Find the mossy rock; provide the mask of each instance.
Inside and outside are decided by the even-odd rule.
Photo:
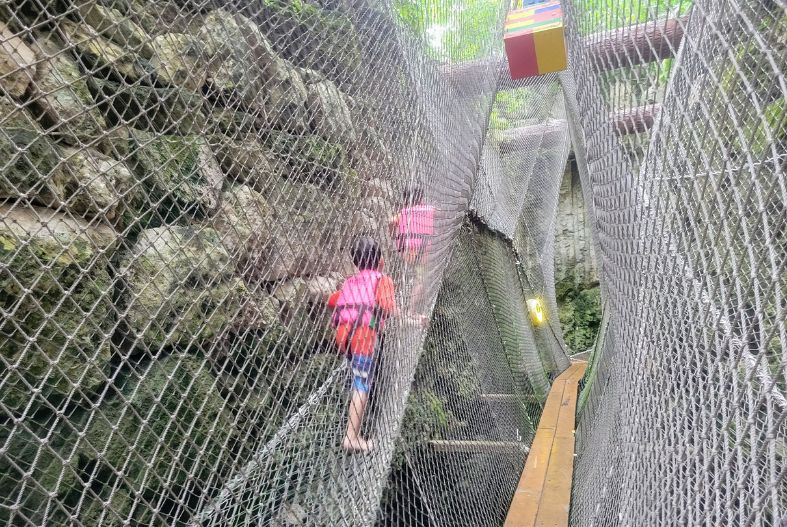
[[[202,45],[196,37],[179,33],[168,33],[157,37],[151,43],[154,53],[151,59],[151,64],[155,70],[159,81],[178,86],[188,90],[198,92],[205,84],[207,77],[207,57],[203,50]]]
[[[135,82],[149,79],[154,71],[149,63],[133,51],[122,47],[104,37],[92,27],[86,24],[80,24],[67,20],[61,20],[59,24],[68,46],[76,51],[80,60],[92,74],[103,79],[113,77],[118,80],[122,79],[129,82]]]
[[[272,385],[272,389],[277,398],[285,407],[292,411],[304,404],[309,395],[328,381],[332,373],[347,359],[336,352],[314,354],[310,356],[292,356],[289,362],[278,366],[275,370],[282,372],[276,376]],[[333,393],[338,395],[346,386],[347,376],[341,374],[335,378],[332,388]],[[338,415],[345,408],[338,408],[337,414],[336,427],[340,426]]]
[[[273,43],[275,49],[296,65],[322,72],[328,78],[341,82],[351,78],[360,65],[361,59],[361,48],[358,36],[350,18],[336,11],[327,11],[314,4],[301,0],[265,0],[260,20],[263,31]]]
[[[111,228],[96,223],[90,224],[47,209],[2,205],[0,209],[0,270],[0,298],[7,312],[13,314],[0,322],[0,346],[6,363],[15,365],[9,369],[1,402],[13,411],[19,411],[29,403],[36,407],[46,399],[56,402],[67,398],[79,402],[97,391],[106,380],[111,352],[110,335],[114,322],[112,302],[113,281],[108,272],[108,260],[116,246],[117,236]],[[29,385],[38,391],[34,397],[32,390]]]
[[[327,297],[338,288],[340,280],[332,279],[325,277],[311,277],[307,279],[298,278],[282,283],[273,291],[273,295],[280,304],[279,317],[288,334],[293,347],[299,354],[310,354],[317,350],[334,349],[333,341],[334,331],[331,325],[331,313],[327,306]]]
[[[306,87],[296,68],[277,55],[268,39],[264,36],[255,22],[239,14],[217,9],[205,16],[199,31],[199,36],[209,60],[209,82],[215,90],[233,99],[239,99],[256,114],[257,120],[263,121],[266,126],[299,133],[306,129]]]
[[[108,516],[131,517],[133,524],[185,525],[194,507],[180,505],[181,499],[194,504],[216,488],[204,486],[206,481],[220,481],[232,465],[228,457],[227,441],[235,434],[236,426],[217,387],[217,382],[201,359],[191,355],[175,354],[139,367],[128,375],[118,388],[119,394],[105,403],[93,417],[80,450],[80,464],[91,469],[97,478],[94,484],[96,496],[89,494],[88,506],[81,508],[79,519],[86,525],[106,509]],[[100,504],[99,500],[110,500],[111,513]],[[159,512],[152,511],[152,504],[157,504]]]
[[[41,36],[33,46],[41,61],[38,65],[35,81],[35,91],[32,97],[34,107],[40,114],[51,134],[70,145],[87,145],[96,146],[103,137],[106,124],[101,113],[96,107],[83,74],[70,52],[65,49],[65,45],[56,36],[50,34]]]
[[[23,193],[35,194],[44,188],[46,180],[60,168],[59,163],[62,155],[59,149],[24,108],[19,107],[8,97],[0,95],[0,154],[3,160],[3,173],[0,179],[0,196],[17,196]]]
[[[203,109],[203,97],[190,91],[176,87],[161,88],[139,85],[132,85],[99,79],[92,79],[93,84],[96,88],[95,98],[108,123],[115,125],[122,124],[135,129],[162,134],[190,135],[203,133],[208,126],[208,120]]]
[[[575,352],[582,352],[590,349],[593,345],[597,336],[601,322],[602,312],[600,289],[597,285],[587,288],[572,282],[570,278],[557,284],[557,294],[559,314],[559,318],[563,331],[564,340],[567,346]]]
[[[203,218],[212,214],[217,208],[223,183],[223,175],[205,139],[199,136],[156,135],[132,129],[132,159],[130,165],[140,183],[138,202],[132,205],[137,212],[141,226],[152,226],[163,223],[188,223],[191,218]]]
[[[68,511],[64,506],[64,500],[67,495],[80,492],[82,485],[78,468],[78,457],[74,454],[78,448],[78,433],[84,429],[89,413],[80,409],[61,416],[51,414],[29,417],[24,420],[24,425],[7,425],[0,428],[0,440],[7,448],[0,461],[0,521],[4,525],[68,525]],[[10,505],[16,502],[21,506],[18,512],[11,512]]]
[[[42,194],[39,200],[50,206],[63,206],[78,215],[85,217],[99,217],[120,227],[121,217],[127,202],[133,201],[135,191],[132,173],[125,164],[91,149],[77,149],[67,148],[63,150],[64,160],[62,169],[54,173],[47,183],[47,192]]]
[[[130,252],[122,258],[121,271],[125,284],[124,299],[124,317],[136,345],[153,353],[165,346],[177,344],[184,346],[197,345],[229,328],[240,315],[245,288],[242,282],[234,276],[235,267],[215,230],[207,228],[181,227],[162,227],[142,231]]]
[[[290,179],[312,183],[317,185],[330,187],[338,183],[344,174],[350,172],[345,148],[340,145],[312,135],[294,135],[282,132],[272,132],[268,138],[267,143],[271,150],[291,167],[291,171],[284,176]]]
[[[99,216],[111,222],[117,222],[126,201],[131,200],[132,174],[125,165],[91,148],[62,148],[53,143],[22,108],[18,108],[5,97],[0,97],[0,110],[6,114],[0,126],[3,132],[0,136],[0,154],[9,161],[0,183],[0,196],[20,198],[53,208],[64,208],[78,216],[87,217]]]
[[[246,185],[233,185],[222,194],[220,208],[211,222],[211,226],[220,234],[222,244],[230,256],[231,260],[237,263],[240,273],[248,265],[252,265],[260,259],[270,244],[274,217],[273,206],[268,203],[264,196]]]
[[[225,174],[228,181],[244,184],[259,191],[269,188],[276,180],[289,173],[289,168],[284,160],[278,157],[253,134],[244,134],[236,139],[225,136],[227,135],[216,134],[208,139],[221,167]]]
[[[149,60],[153,54],[153,49],[150,44],[150,36],[137,24],[112,5],[126,2],[119,2],[109,1],[107,6],[101,5],[101,2],[91,1],[80,3],[77,7],[82,19],[97,32],[122,48],[130,50]]]

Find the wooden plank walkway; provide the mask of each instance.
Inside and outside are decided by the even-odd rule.
[[[575,417],[579,383],[587,366],[587,362],[575,362],[553,382],[525,466],[503,527],[563,527],[568,525],[569,509],[573,472]]]

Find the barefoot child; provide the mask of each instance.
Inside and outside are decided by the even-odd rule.
[[[351,358],[353,381],[348,426],[343,445],[346,450],[355,451],[369,451],[369,444],[360,434],[362,422],[368,399],[370,387],[370,377],[377,340],[384,327],[385,320],[396,313],[393,281],[382,273],[383,261],[379,245],[371,238],[363,237],[356,240],[351,252],[352,260],[358,272],[345,280],[340,290],[332,295],[328,304],[334,311],[334,324],[336,328],[336,341],[340,350]]]

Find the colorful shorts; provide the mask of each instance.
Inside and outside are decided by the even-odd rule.
[[[351,362],[351,366],[353,379],[352,384],[353,389],[363,393],[368,393],[370,389],[371,378],[372,374],[373,356],[353,355]]]

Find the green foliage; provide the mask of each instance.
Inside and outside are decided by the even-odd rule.
[[[496,95],[492,108],[489,125],[490,130],[503,131],[520,126],[526,125],[525,121],[541,120],[549,118],[553,108],[553,104],[557,96],[562,97],[559,84],[554,82],[535,88],[524,87],[512,90],[499,91]]]
[[[424,39],[427,44],[427,53],[437,60],[458,62],[480,58],[486,55],[492,50],[499,49],[502,44],[498,34],[498,29],[504,15],[503,9],[505,4],[490,0],[468,0],[449,2],[437,0],[396,0],[395,8],[401,22],[412,30],[414,34]]]
[[[572,281],[557,283],[557,296],[559,312],[559,317],[567,346],[575,352],[582,352],[592,347],[598,333],[602,316],[600,290],[598,286],[585,289]]]
[[[489,128],[492,130],[507,130],[516,126],[515,120],[522,118],[524,112],[533,105],[535,95],[534,90],[527,88],[520,88],[515,90],[499,91],[496,95],[490,116]]]

